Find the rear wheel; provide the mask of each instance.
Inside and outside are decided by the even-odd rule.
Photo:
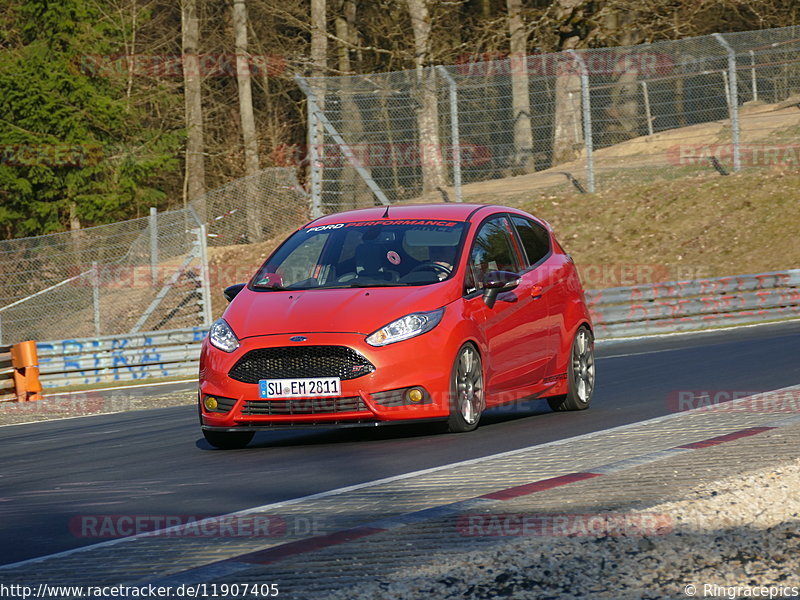
[[[484,379],[482,363],[479,353],[473,345],[468,343],[462,346],[458,353],[452,372],[450,390],[450,415],[448,421],[448,431],[455,433],[460,433],[474,430],[477,426],[482,412],[485,406],[484,391]]]
[[[203,430],[203,434],[207,442],[218,449],[237,449],[244,448],[251,441],[254,436],[254,432],[237,432],[213,431]]]
[[[592,397],[595,381],[595,373],[593,341],[592,332],[585,326],[581,326],[578,330],[573,341],[567,373],[568,381],[568,393],[563,396],[548,398],[549,406],[555,411],[563,411],[582,410],[589,407]]]

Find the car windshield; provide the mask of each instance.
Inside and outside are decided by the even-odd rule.
[[[405,220],[380,219],[375,221],[343,223],[307,227],[293,234],[264,264],[252,281],[252,287],[258,289],[287,290],[365,287],[388,287],[433,284],[449,278],[454,271],[466,224],[458,221],[421,219]]]

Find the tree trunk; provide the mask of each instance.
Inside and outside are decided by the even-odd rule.
[[[327,31],[326,0],[311,0],[311,51],[312,77],[321,77],[326,75],[327,69]],[[320,108],[324,108],[324,98],[317,98],[319,104],[320,102]]]
[[[555,113],[554,118],[553,165],[570,161],[576,158],[583,147],[582,105],[579,66],[570,57],[561,55],[558,61],[555,88]]]
[[[364,142],[364,130],[362,116],[354,97],[354,92],[347,78],[341,80],[339,92],[342,108],[341,132],[345,140],[352,145],[357,157],[364,157],[363,167],[369,171],[371,150]],[[356,0],[343,0],[341,7],[343,14],[336,17],[336,36],[340,41],[338,45],[338,69],[344,76],[352,73],[349,44],[355,44],[356,40],[355,30]],[[373,204],[372,194],[363,179],[351,166],[343,165],[341,179],[341,204],[343,208],[367,207]]]
[[[247,36],[247,12],[245,0],[233,0],[233,23],[235,40],[236,70],[239,98],[240,117],[244,148],[245,166],[245,172],[247,176],[256,176],[260,169],[259,165],[258,148],[252,100],[251,81],[249,62]],[[261,240],[263,235],[261,208],[261,199],[254,180],[247,186],[246,199],[246,209],[248,225],[248,238],[251,243]]]
[[[510,65],[512,92],[512,108],[514,123],[514,154],[512,162],[514,167],[520,168],[524,174],[535,170],[533,158],[533,141],[527,60],[527,37],[521,13],[522,0],[507,0],[508,22],[510,37]]]
[[[644,120],[640,110],[639,72],[643,66],[647,69],[648,63],[642,64],[643,52],[634,50],[633,52],[622,51],[615,63],[613,75],[617,84],[610,90],[610,105],[606,112],[610,118],[607,129],[604,133],[604,145],[615,144],[636,137],[640,134],[640,127]],[[642,37],[635,25],[637,17],[636,11],[627,10],[611,13],[606,20],[606,25],[614,39],[618,39],[621,46],[632,46],[641,42]]]
[[[556,70],[552,160],[553,165],[570,161],[576,158],[584,146],[583,136],[580,67],[570,55],[559,55]],[[573,12],[581,1],[577,0],[559,0],[555,18],[565,23],[566,33],[562,33],[561,49],[565,51],[576,48],[580,40],[577,31],[572,24]]]
[[[131,5],[131,40],[130,47],[126,49],[128,56],[128,74],[126,90],[126,98],[128,106],[129,111],[133,84],[134,70],[134,57],[136,53],[137,16],[138,11],[137,8],[136,1],[134,0]]]
[[[327,13],[326,0],[311,0],[311,70],[312,80],[310,86],[316,103],[320,110],[324,112],[326,91],[325,80],[319,79],[327,74]],[[316,136],[317,154],[319,161],[317,165],[308,165],[309,170],[316,167],[319,171],[319,181],[324,181],[323,173],[325,158],[325,131],[321,122],[317,119]],[[311,156],[311,148],[307,148],[306,156]],[[321,194],[325,197],[324,183],[322,183],[323,188]],[[312,179],[309,172],[308,180]]]
[[[79,218],[77,215],[77,206],[76,202],[72,201],[69,204],[69,215],[70,231],[76,231],[81,229],[81,223]]]
[[[184,204],[192,204],[200,219],[205,222],[207,218],[205,200],[204,141],[201,88],[198,53],[199,37],[199,26],[196,8],[196,0],[182,0],[182,41],[185,108],[185,118],[187,133],[185,161],[185,168],[187,184]]]
[[[427,0],[407,0],[414,38],[416,78],[419,97],[419,107],[417,116],[419,133],[420,158],[422,175],[422,189],[423,195],[446,185],[446,181],[438,125],[438,110],[435,69],[425,67],[430,63],[431,43],[431,23]]]

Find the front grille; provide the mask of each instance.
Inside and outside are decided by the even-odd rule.
[[[354,379],[375,371],[375,367],[363,356],[351,348],[340,346],[303,346],[301,347],[280,347],[251,350],[240,359],[229,372],[230,377],[240,382],[255,384],[264,379],[300,378],[313,377],[338,377],[343,380]]]
[[[246,401],[242,409],[242,415],[302,415],[325,414],[349,412],[368,411],[366,404],[360,397],[346,397],[342,398],[324,398],[302,399]]]

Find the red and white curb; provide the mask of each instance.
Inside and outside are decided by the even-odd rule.
[[[800,415],[795,415],[763,426],[749,427],[717,436],[593,467],[590,471],[565,474],[495,491],[472,498],[370,522],[359,526],[282,544],[261,550],[244,554],[147,582],[154,585],[174,585],[202,583],[237,574],[255,567],[272,564],[296,556],[359,540],[367,537],[412,525],[458,515],[479,509],[485,509],[510,500],[618,472],[678,455],[727,443],[800,422]],[[649,421],[660,421],[677,415],[669,415]]]

